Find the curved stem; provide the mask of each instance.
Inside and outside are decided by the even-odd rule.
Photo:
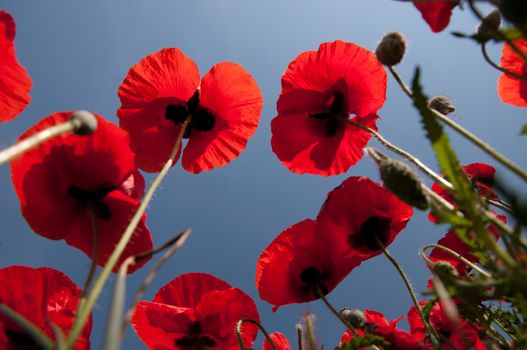
[[[527,172],[505,156],[494,149],[475,135],[441,113],[434,109],[429,108],[429,109],[435,118],[440,120],[461,135],[488,154],[490,156],[496,160],[523,179],[525,181],[527,181]],[[397,72],[392,66],[388,68],[405,93],[413,100],[414,100],[412,92],[400,77]]]
[[[272,339],[269,334],[266,330],[261,324],[261,323],[253,319],[248,318],[244,318],[240,320],[239,320],[236,325],[236,332],[238,343],[240,347],[241,350],[245,350],[246,349],[243,343],[243,340],[241,335],[242,331],[241,329],[244,322],[252,323],[253,324],[257,326],[264,335],[266,339],[269,343],[271,346],[272,350],[277,350],[277,349]]]
[[[82,299],[87,295],[97,268],[99,252],[100,244],[100,239],[97,227],[95,214],[90,208],[89,212],[90,220],[92,228],[93,237],[92,248],[92,257],[89,271],[83,286],[82,295]],[[78,306],[82,305],[80,302]]]
[[[426,253],[427,249],[435,248],[445,252],[459,260],[482,275],[489,278],[493,277],[489,273],[467,259],[460,254],[449,248],[438,244],[428,244],[420,249],[420,255],[432,268],[435,263],[429,259]]]
[[[143,258],[157,253],[165,249],[170,248],[155,264],[150,270],[147,276],[136,293],[133,301],[126,313],[121,325],[121,337],[123,337],[127,327],[130,322],[133,313],[136,306],[142,298],[146,290],[153,280],[159,270],[184,244],[191,233],[193,229],[189,228],[176,237],[147,253],[137,255],[133,258],[135,263]]]
[[[327,299],[321,289],[319,285],[316,285],[316,290],[319,296],[324,303],[333,314],[339,319],[342,324],[354,334],[356,335],[357,334],[355,329],[332,305]]]
[[[490,57],[486,49],[486,43],[481,43],[481,48],[482,54],[486,62],[494,68],[508,75],[520,80],[527,81],[527,77],[518,74],[508,70],[495,63]]]
[[[369,133],[375,137],[382,145],[396,153],[400,155],[411,162],[433,180],[439,183],[444,187],[448,189],[452,189],[453,187],[450,183],[436,173],[419,160],[419,159],[408,152],[404,150],[393,144],[383,137],[380,133],[375,130],[349,119],[345,121],[350,125],[352,125]]]
[[[34,134],[27,138],[0,152],[0,165],[5,163],[17,157],[31,149],[39,145],[49,139],[63,134],[74,130],[75,126],[70,120],[61,124],[56,125],[46,129]]]
[[[114,267],[132,236],[155,192],[174,163],[174,159],[178,153],[184,133],[191,119],[187,118],[182,125],[180,132],[177,138],[173,149],[168,160],[152,183],[144,197],[140,205],[122,236],[116,247],[110,256],[101,273],[95,283],[90,294],[82,308],[77,315],[68,340],[68,346],[71,347],[81,332],[94,304],[101,292],[105,283]]]
[[[52,350],[54,346],[52,339],[48,336],[45,333],[29,320],[15,310],[4,304],[0,303],[0,313],[13,322],[22,329],[34,340],[41,346],[46,350]]]

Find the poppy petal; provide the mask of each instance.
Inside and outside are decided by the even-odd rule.
[[[505,73],[503,73],[498,80],[498,95],[503,102],[520,107],[527,107],[527,81],[518,79]],[[508,44],[504,44],[502,52],[501,63],[502,68],[527,78],[527,64]],[[527,39],[520,39],[513,42],[517,48],[527,55]]]
[[[453,2],[452,0],[414,0],[413,3],[416,8],[420,11],[423,18],[428,24],[431,30],[436,33],[444,30],[448,25],[452,14]]]
[[[29,94],[32,87],[32,82],[25,68],[17,61],[14,45],[14,41],[16,29],[14,20],[11,15],[0,9],[0,48],[2,55],[0,58],[0,75],[3,79],[0,79],[0,122],[11,120],[21,113],[31,101]]]
[[[129,223],[131,218],[135,213],[141,202],[117,190],[111,192],[104,198],[103,202],[107,209],[110,216],[108,219],[96,217],[96,227],[99,238],[99,244],[98,265],[104,266],[112,253]],[[65,238],[67,244],[75,247],[81,250],[91,259],[93,255],[93,238],[92,225],[89,213],[85,212],[85,215],[79,215],[77,221]],[[113,272],[117,272],[120,266],[128,257],[151,250],[153,246],[152,238],[149,230],[146,226],[146,215],[143,215],[135,231],[113,270]],[[149,261],[151,257],[148,257],[129,267],[128,273],[132,273]]]
[[[270,337],[275,346],[276,350],[291,350],[291,347],[286,337],[281,333],[279,332],[275,332],[271,334],[270,333]],[[267,339],[265,339],[263,345],[263,349],[266,350],[273,350],[273,349],[270,343],[269,343]]]
[[[174,349],[176,340],[186,335],[194,320],[192,309],[173,306],[159,303],[142,301],[136,307],[131,322],[132,326],[139,337],[147,346],[150,350],[169,349]]]
[[[248,139],[253,135],[257,128],[263,106],[262,95],[254,78],[239,65],[231,62],[222,62],[214,66],[202,79],[200,89],[200,106],[212,114],[215,118],[214,127],[208,131],[204,131],[193,128],[191,136],[183,154],[182,163],[183,167],[190,172],[197,173],[225,165],[237,157],[246,147]]]

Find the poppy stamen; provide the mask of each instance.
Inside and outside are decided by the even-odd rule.
[[[307,268],[302,271],[299,277],[305,285],[305,290],[311,292],[315,297],[319,298],[318,287],[321,291],[325,295],[330,292],[326,284],[321,281],[329,277],[329,273],[321,273],[316,267],[312,266]]]
[[[194,321],[190,326],[188,331],[189,335],[180,338],[175,341],[175,345],[181,347],[188,348],[192,350],[199,350],[211,348],[215,347],[217,345],[217,341],[210,336],[202,334],[201,323],[198,321]]]
[[[391,217],[371,216],[362,223],[359,231],[353,234],[349,238],[349,242],[351,245],[366,249],[370,251],[375,251],[381,249],[379,243],[385,246],[389,238],[390,227],[391,223]]]
[[[188,139],[193,128],[200,131],[209,131],[214,129],[216,117],[206,109],[200,106],[199,90],[196,90],[192,97],[187,101],[186,105],[167,105],[165,112],[165,118],[173,122],[178,125],[182,125],[186,119],[190,117],[190,123],[187,128],[183,137],[183,138]]]
[[[103,201],[107,194],[116,188],[111,187],[107,188],[103,188],[96,190],[87,190],[74,186],[70,186],[68,190],[68,195],[73,198],[77,200],[81,205],[93,208],[96,214],[99,218],[103,220],[107,220],[111,218],[111,213],[109,208],[105,202]]]
[[[344,95],[340,92],[334,92],[329,101],[329,111],[322,112],[318,113],[310,114],[309,117],[317,119],[326,121],[324,128],[326,131],[326,137],[330,137],[335,136],[339,128],[343,123],[344,120],[349,119],[349,114],[345,110],[345,104]]]

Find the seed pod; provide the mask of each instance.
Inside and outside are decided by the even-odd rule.
[[[445,115],[447,115],[455,111],[455,107],[450,99],[444,96],[437,96],[430,100],[428,106],[431,108],[436,110],[441,113]]]
[[[74,127],[73,132],[78,135],[89,135],[93,133],[97,128],[98,122],[96,118],[93,113],[84,110],[74,111],[70,117],[70,121],[73,123]]]
[[[406,43],[405,39],[400,32],[392,32],[385,35],[380,42],[377,47],[375,53],[379,61],[383,64],[387,66],[392,66],[396,65],[401,62],[405,52],[406,48]]]

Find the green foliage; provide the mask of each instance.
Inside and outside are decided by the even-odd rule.
[[[527,135],[527,124],[523,125],[523,126],[521,130],[520,135]]]
[[[350,341],[345,343],[341,346],[336,348],[335,350],[352,350],[359,349],[370,346],[374,345],[380,347],[384,347],[389,346],[389,343],[385,341],[382,337],[374,335],[369,334],[364,336],[354,336]]]
[[[507,41],[511,41],[523,38],[525,38],[525,35],[519,29],[512,27],[508,28],[504,28],[500,29],[497,33],[490,38],[492,40],[497,43]],[[465,33],[456,31],[450,32],[454,37],[469,39],[474,41],[479,44],[487,42],[489,38],[480,34],[476,33],[470,34]]]

